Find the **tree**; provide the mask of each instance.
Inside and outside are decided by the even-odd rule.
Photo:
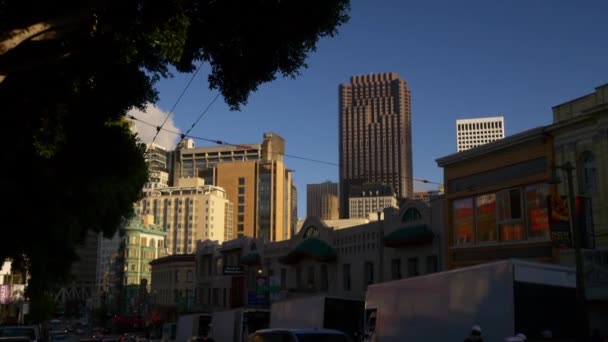
[[[159,79],[171,76],[169,70],[174,68],[181,72],[192,72],[198,63],[207,63],[212,67],[208,80],[210,88],[219,90],[232,109],[239,109],[260,84],[274,80],[276,76],[296,77],[320,38],[335,35],[337,28],[348,20],[349,0],[180,0],[158,1],[130,0],[113,1],[103,0],[67,1],[20,0],[16,1],[0,0],[0,103],[3,122],[3,163],[7,172],[1,180],[5,194],[3,241],[11,241],[0,249],[0,259],[26,255],[31,279],[28,289],[32,298],[41,297],[51,285],[65,280],[71,263],[75,257],[74,248],[90,230],[112,235],[125,217],[129,215],[147,177],[143,147],[130,131],[124,116],[131,107],[141,108],[157,99],[155,84]]]

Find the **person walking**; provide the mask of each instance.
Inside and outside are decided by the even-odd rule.
[[[483,342],[483,339],[481,335],[482,333],[481,327],[478,325],[474,325],[471,330],[470,335],[463,341],[466,342]]]

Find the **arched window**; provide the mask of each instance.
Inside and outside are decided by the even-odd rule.
[[[581,180],[580,184],[582,193],[587,194],[591,194],[595,192],[596,188],[596,167],[594,158],[592,153],[587,151],[581,157],[580,161],[580,165],[581,175],[580,173]]]
[[[415,208],[408,208],[405,212],[402,218],[402,222],[407,223],[414,222],[422,219],[422,216],[419,211]]]
[[[319,236],[319,232],[317,228],[313,226],[309,226],[305,231],[303,237],[304,238],[314,237],[318,237]]]

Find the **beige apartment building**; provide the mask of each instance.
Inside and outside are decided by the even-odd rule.
[[[256,237],[272,241],[278,241],[290,238],[295,228],[295,207],[297,203],[294,197],[296,193],[292,177],[292,170],[287,169],[283,161],[285,143],[283,138],[273,133],[265,133],[261,144],[238,145],[211,147],[179,148],[175,152],[174,177],[196,177],[203,178],[205,182],[225,189],[226,198],[234,204],[233,219],[235,229],[233,234],[234,238],[243,236]]]
[[[199,178],[184,178],[178,179],[175,187],[156,188],[137,204],[141,215],[152,215],[155,223],[161,226],[168,234],[166,244],[170,254],[194,253],[196,241],[208,239],[222,241],[233,239],[233,205],[226,197],[226,192],[223,188],[204,184],[204,180]]]
[[[178,255],[172,255],[157,259],[150,262],[152,282],[151,287],[151,294],[153,306],[162,314],[191,311],[194,301],[195,267],[195,254],[180,254]]]

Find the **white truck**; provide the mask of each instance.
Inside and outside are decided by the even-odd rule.
[[[364,310],[364,302],[360,300],[334,297],[323,295],[314,296],[290,299],[275,302],[271,305],[270,328],[277,329],[289,329],[314,328],[319,329],[323,328],[341,331],[354,338],[362,329],[363,322],[362,321]]]
[[[212,315],[204,313],[205,314],[191,314],[179,316],[176,328],[176,333],[174,334],[170,331],[175,329],[168,325],[168,329],[163,329],[163,338],[169,341],[188,341],[193,337],[198,337],[203,336],[210,330],[211,316]],[[168,335],[166,330],[170,333]]]
[[[574,336],[575,308],[575,269],[549,264],[510,259],[502,261],[372,285],[368,287],[365,303],[365,336],[368,341],[388,342],[395,341],[424,341],[439,342],[464,340],[474,324],[482,327],[482,336],[485,341],[503,341],[505,337],[523,333],[530,338],[538,336],[544,329],[552,330],[554,338],[570,338]]]
[[[247,341],[248,336],[258,330],[269,328],[270,315],[270,311],[265,309],[237,308],[232,310],[218,311],[214,312],[212,318],[212,327],[210,335],[215,341],[238,342]]]

